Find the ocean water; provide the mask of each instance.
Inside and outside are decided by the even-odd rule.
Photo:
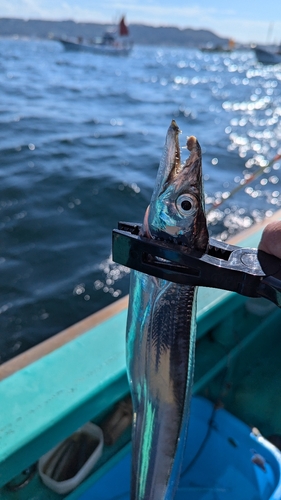
[[[174,117],[183,132],[180,143],[184,148],[187,135],[196,135],[202,147],[207,209],[216,200],[225,199],[224,204],[209,213],[210,233],[223,239],[272,214],[281,205],[280,174],[278,161],[267,169],[267,164],[280,151],[281,79],[281,66],[264,67],[257,64],[251,51],[216,54],[178,48],[136,47],[128,58],[66,52],[58,42],[14,39],[0,39],[0,345],[0,362],[7,360],[116,300],[128,292],[129,270],[111,261],[111,232],[120,220],[141,221],[150,198],[168,126]],[[265,168],[261,176],[227,200],[228,193],[261,166]]]

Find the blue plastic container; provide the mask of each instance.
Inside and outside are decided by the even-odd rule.
[[[176,496],[176,500],[281,500],[281,454],[278,449],[261,436],[256,436],[249,427],[223,409],[215,409],[210,401],[199,397],[193,397],[191,407],[191,412],[186,450],[179,487]],[[130,500],[129,490],[131,461],[131,455],[128,454],[83,495],[79,500]]]

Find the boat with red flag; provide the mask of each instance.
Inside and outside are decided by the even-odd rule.
[[[86,39],[81,36],[77,37],[64,37],[56,38],[64,47],[66,50],[75,51],[91,52],[92,53],[106,55],[128,55],[131,51],[133,46],[133,42],[130,36],[129,29],[125,22],[125,18],[123,15],[117,27],[106,30],[102,37],[98,37],[91,39]]]

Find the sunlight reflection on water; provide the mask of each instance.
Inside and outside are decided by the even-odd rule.
[[[108,304],[128,292],[128,270],[111,262],[111,232],[119,220],[141,221],[150,198],[169,122],[174,118],[183,132],[180,145],[185,146],[185,135],[196,135],[202,147],[207,210],[223,199],[222,204],[210,212],[208,219],[211,234],[224,239],[270,215],[281,206],[280,161],[270,162],[280,152],[281,80],[281,66],[263,67],[256,63],[253,53],[244,51],[224,54],[208,54],[195,50],[171,48],[136,47],[129,58],[105,58],[89,54],[65,52],[55,41],[15,40],[1,39],[0,64],[0,152],[1,156],[0,211],[1,240],[0,245],[0,329],[6,334],[2,337],[0,362],[39,342]],[[247,180],[260,169],[260,175],[247,184]],[[237,187],[241,187],[234,196],[228,196]]]

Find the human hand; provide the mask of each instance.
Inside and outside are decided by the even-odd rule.
[[[275,221],[268,224],[263,231],[261,239],[259,244],[258,249],[275,256],[281,259],[281,221]]]

